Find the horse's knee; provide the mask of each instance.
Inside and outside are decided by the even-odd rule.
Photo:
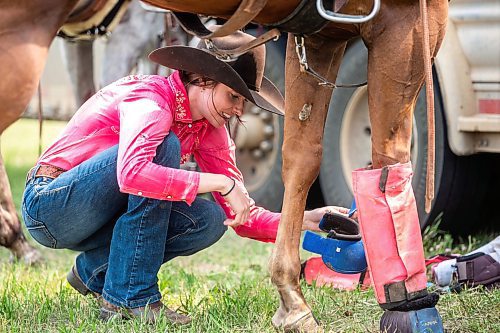
[[[319,173],[321,163],[322,151],[322,145],[319,144],[315,146],[309,146],[304,150],[297,149],[296,145],[291,145],[283,146],[283,176],[286,180],[287,176],[300,175],[301,180],[308,181],[313,181]]]
[[[22,235],[19,221],[16,216],[15,220],[10,214],[10,213],[0,208],[0,245],[8,248],[19,239]]]
[[[275,286],[280,287],[294,283],[298,283],[298,278],[300,275],[300,263],[295,263],[292,259],[285,256],[280,256],[275,250],[269,262],[269,270],[271,277],[271,281]]]
[[[278,288],[297,284],[299,282],[300,272],[300,264],[296,270],[295,267],[291,267],[291,269],[287,270],[281,270],[271,271],[271,282]]]

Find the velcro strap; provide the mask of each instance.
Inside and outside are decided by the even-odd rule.
[[[357,241],[361,240],[361,235],[359,225],[356,221],[352,219],[341,214],[333,213],[326,213],[322,218],[319,224],[319,228],[324,231],[328,233],[328,237],[338,239],[344,240]]]
[[[401,304],[391,309],[391,311],[417,311],[424,308],[429,308],[433,307],[438,303],[439,299],[439,295],[436,293],[431,293],[419,298],[404,302]]]
[[[475,279],[474,278],[474,262],[472,261],[469,261],[465,262],[457,262],[456,265],[457,267],[458,281],[460,283]]]
[[[379,188],[382,193],[385,193],[385,190],[389,172],[389,168],[386,166],[384,166],[381,171],[381,174],[379,182]]]
[[[395,282],[390,284],[384,285],[385,294],[387,303],[395,303],[408,300],[407,299],[407,290],[405,285],[405,281],[401,281],[399,282]]]
[[[465,283],[470,286],[483,285],[488,286],[495,283],[500,280],[500,263],[496,261],[493,257],[487,254],[479,252],[471,255],[464,256],[457,259],[457,279],[459,283]]]
[[[484,256],[485,253],[479,252],[473,254],[467,255],[457,258],[456,266],[457,268],[458,282],[461,283],[474,280],[474,259]]]

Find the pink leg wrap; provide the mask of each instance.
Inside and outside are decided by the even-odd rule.
[[[358,216],[369,269],[370,269],[377,300],[382,307],[389,308],[402,302],[426,295],[426,274],[422,241],[415,200],[411,184],[412,170],[410,163],[387,166],[382,169],[369,170],[363,169],[353,171],[353,186],[358,212]]]

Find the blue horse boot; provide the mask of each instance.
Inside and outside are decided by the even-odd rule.
[[[442,320],[436,308],[432,307],[433,308],[424,308],[419,310],[406,312],[398,311],[385,311],[380,322],[380,331],[390,333],[442,333],[444,332]]]
[[[383,314],[380,321],[380,331],[390,333],[444,333],[444,330],[441,318],[435,306],[439,299],[439,295],[435,293],[430,293],[423,297],[409,301],[407,301],[390,310],[386,310]]]
[[[328,237],[324,237],[309,231],[305,232],[302,248],[314,253],[321,254],[323,261],[327,267],[337,272],[347,274],[354,274],[364,272],[367,267],[367,263],[358,223],[352,219],[343,215],[334,213],[328,213],[324,215],[319,224],[320,229],[328,233]]]

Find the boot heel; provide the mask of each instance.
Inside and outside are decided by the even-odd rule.
[[[85,296],[91,291],[85,286],[85,285],[82,281],[77,272],[75,266],[73,266],[71,270],[68,272],[67,276],[67,280],[71,287],[72,287],[76,290],[81,294]]]

